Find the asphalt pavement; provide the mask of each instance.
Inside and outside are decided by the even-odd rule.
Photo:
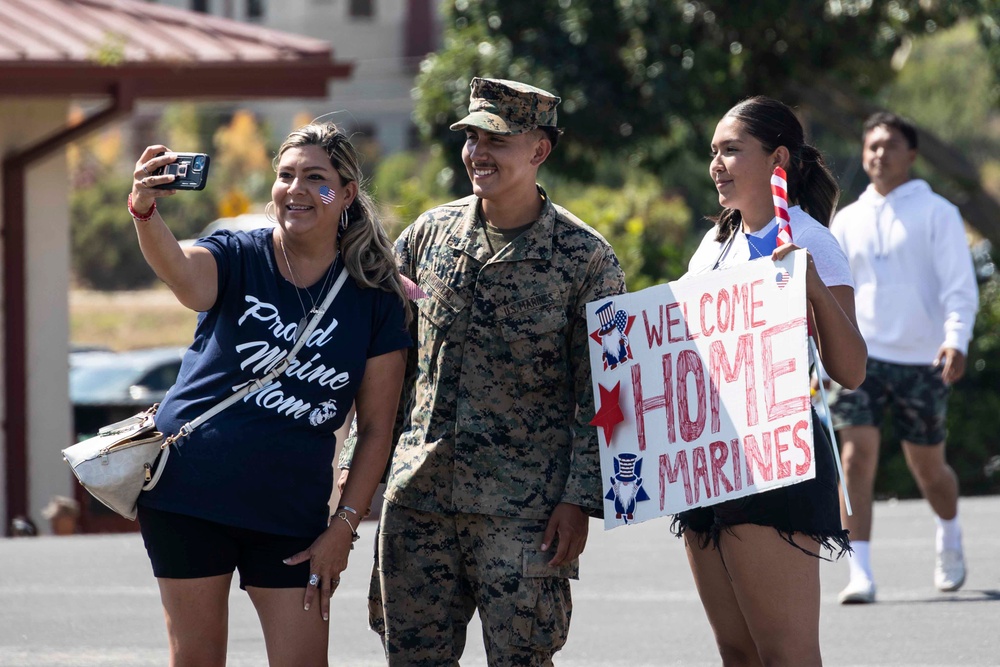
[[[962,499],[961,509],[969,574],[965,587],[955,593],[941,594],[932,587],[934,524],[930,508],[922,501],[876,503],[873,560],[879,596],[877,605],[843,607],[836,603],[836,594],[847,581],[847,563],[822,563],[821,639],[825,665],[935,667],[1000,665],[1000,496]],[[0,539],[0,667],[102,667],[167,665],[166,637],[156,584],[138,534]],[[719,665],[719,660],[679,542],[668,533],[668,520],[662,519],[605,532],[593,521],[588,546],[582,558],[581,581],[574,583],[574,614],[568,645],[556,657],[556,665],[568,667],[612,666]],[[366,596],[375,524],[364,522],[361,541],[343,578],[332,608],[330,664],[360,667],[384,664],[377,636],[367,629]],[[229,666],[266,665],[263,641],[256,616],[247,596],[234,585],[230,601]],[[478,625],[474,620],[462,666],[486,665]]]

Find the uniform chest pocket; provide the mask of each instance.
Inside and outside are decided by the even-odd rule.
[[[418,310],[418,334],[420,357],[418,363],[421,369],[433,380],[440,362],[439,356],[441,348],[466,304],[464,300],[441,280],[437,275],[429,274],[421,283],[421,287],[428,296],[415,302]]]
[[[565,381],[569,371],[568,362],[568,344],[566,332],[568,321],[566,314],[560,310],[539,309],[510,316],[500,322],[501,333],[510,348],[512,359],[522,383],[527,390],[535,390],[560,384]]]

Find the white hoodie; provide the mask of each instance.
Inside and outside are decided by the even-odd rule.
[[[932,191],[924,180],[909,180],[883,197],[870,185],[856,202],[837,213],[829,228],[847,254],[854,279],[857,319],[871,358],[902,364],[932,364],[940,347],[949,347],[966,354],[978,305],[978,292],[962,219],[956,207]]]

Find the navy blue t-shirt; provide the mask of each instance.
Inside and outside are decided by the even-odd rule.
[[[212,418],[174,446],[158,486],[140,496],[142,506],[199,517],[232,526],[291,536],[312,537],[326,529],[333,481],[334,431],[342,425],[358,391],[368,358],[411,346],[411,338],[406,329],[403,304],[397,295],[380,289],[362,289],[350,276],[292,365],[273,382]],[[313,305],[309,297],[279,275],[273,250],[271,228],[248,232],[219,232],[198,242],[214,254],[218,267],[219,297],[211,309],[199,315],[194,341],[184,357],[177,382],[162,403],[155,418],[158,429],[170,435],[254,378],[263,376],[292,349],[303,315],[302,299],[307,310]],[[317,305],[323,301],[322,279],[308,290]],[[344,268],[339,258],[327,283],[327,291]]]

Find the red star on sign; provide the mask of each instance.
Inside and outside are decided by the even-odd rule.
[[[588,424],[598,426],[603,429],[606,445],[610,446],[615,425],[624,421],[624,416],[619,404],[620,381],[612,389],[608,390],[603,385],[599,385],[600,395],[600,406],[595,416]]]

